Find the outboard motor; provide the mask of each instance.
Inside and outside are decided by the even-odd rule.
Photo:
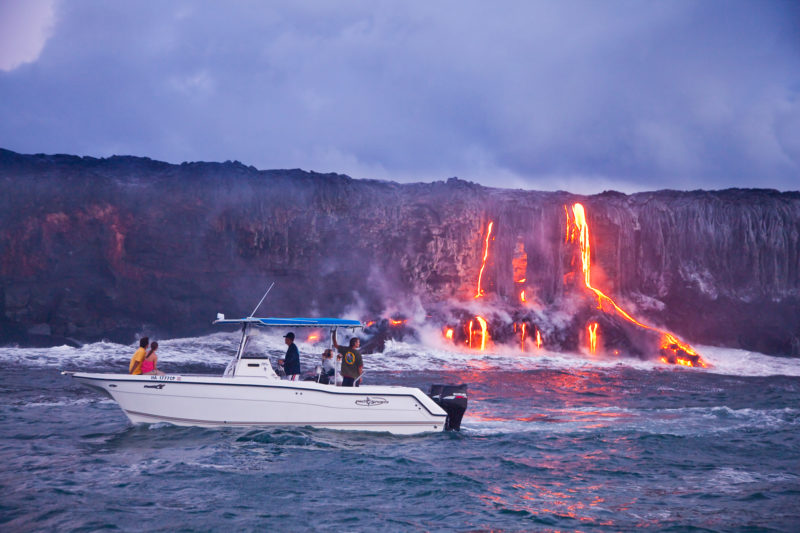
[[[445,424],[445,430],[450,430],[459,431],[462,418],[467,408],[468,399],[467,394],[467,384],[451,385],[435,384],[430,387],[428,395],[439,405],[443,408],[448,415]]]

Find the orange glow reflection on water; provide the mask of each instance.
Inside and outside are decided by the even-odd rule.
[[[482,501],[494,508],[500,508],[507,511],[536,516],[544,516],[566,518],[577,520],[585,524],[608,526],[614,526],[613,520],[601,520],[588,514],[588,512],[597,512],[593,508],[604,504],[605,500],[600,493],[604,488],[600,485],[593,485],[581,488],[566,487],[563,483],[555,483],[550,486],[540,483],[535,479],[522,479],[505,487],[501,485],[492,485],[487,488],[487,492],[478,496]]]
[[[472,359],[461,365],[457,380],[470,384],[469,396],[470,402],[466,417],[476,421],[492,421],[543,422],[563,424],[575,424],[584,428],[609,426],[619,419],[626,419],[633,416],[623,411],[615,410],[623,401],[619,389],[606,381],[600,373],[585,370],[555,371],[530,373],[508,372],[499,373],[491,371],[492,365],[483,359]],[[499,388],[503,392],[497,391],[515,407],[512,412],[497,411],[495,405],[484,403],[490,396],[486,391]],[[558,409],[544,408],[531,401],[532,396],[544,395],[561,403]]]
[[[638,495],[634,493],[620,497],[617,491],[610,501],[606,493],[607,487],[595,481],[593,472],[614,468],[619,457],[632,458],[644,452],[640,444],[614,432],[614,428],[626,426],[639,414],[620,408],[630,402],[613,376],[594,369],[543,369],[527,372],[497,370],[496,364],[477,357],[467,361],[447,379],[469,384],[469,405],[463,425],[471,430],[465,436],[472,439],[482,439],[484,430],[494,437],[499,433],[503,442],[509,441],[508,452],[500,453],[496,459],[502,468],[502,478],[483,476],[465,466],[453,470],[481,484],[470,493],[488,513],[503,513],[521,520],[536,520],[538,524],[552,523],[554,529],[575,531],[599,526],[613,529],[617,521],[614,515],[636,506]],[[537,435],[530,441],[536,445],[525,449],[515,449],[511,443],[518,433],[531,431]],[[598,433],[590,429],[598,426],[612,428]],[[608,435],[599,442],[585,436]]]

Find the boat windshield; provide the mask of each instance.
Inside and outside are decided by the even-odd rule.
[[[261,332],[259,329],[248,327],[242,340],[242,346],[240,347],[241,359],[267,359],[270,355],[269,351],[261,340]]]

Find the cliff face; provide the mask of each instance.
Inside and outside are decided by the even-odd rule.
[[[566,240],[568,207],[577,201],[585,205],[590,233],[593,284],[644,320],[669,328],[692,341],[784,354],[800,355],[800,193],[748,190],[676,192],[665,191],[627,195],[612,192],[585,198],[571,194],[491,189],[453,179],[443,183],[401,185],[299,171],[261,171],[232,162],[171,165],[141,158],[117,157],[102,160],[67,156],[28,156],[0,150],[0,342],[57,342],[64,337],[85,340],[108,338],[131,342],[137,331],[173,336],[206,332],[215,313],[248,315],[271,280],[277,282],[262,312],[276,315],[337,314],[357,306],[363,319],[425,310],[433,321],[449,319],[446,309],[473,305],[479,274],[486,295],[481,301],[510,313],[534,308],[539,316],[568,310],[581,276],[575,243]],[[480,274],[488,235],[488,260]],[[526,291],[527,303],[520,303],[520,290]]]

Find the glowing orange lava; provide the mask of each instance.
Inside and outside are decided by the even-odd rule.
[[[572,225],[570,221],[569,211],[568,210],[566,205],[564,205],[564,208],[567,221],[566,228],[565,239],[564,243],[570,242],[570,231],[573,226]]]
[[[684,366],[694,366],[693,362],[692,361],[682,358],[676,358],[673,364],[676,364]],[[667,364],[671,364],[667,357],[661,357],[661,361]]]
[[[308,335],[307,342],[316,342],[318,339],[319,341],[320,336],[318,333],[312,333]]]
[[[608,312],[602,305],[611,306],[617,313],[628,321],[640,327],[661,333],[661,350],[672,351],[676,361],[683,361],[690,366],[697,366],[708,367],[702,359],[689,345],[680,341],[672,334],[666,331],[646,325],[638,321],[618,306],[613,300],[598,289],[591,285],[591,272],[589,230],[584,208],[581,203],[575,203],[572,208],[573,218],[571,222],[566,205],[564,206],[567,217],[567,225],[566,240],[573,242],[578,237],[580,247],[582,268],[585,286],[598,297],[598,309]],[[690,356],[698,362],[693,364],[692,360],[679,357],[682,352]],[[666,357],[661,359],[669,361]]]
[[[595,354],[597,349],[597,334],[598,324],[599,323],[595,322],[588,325],[587,329],[589,337],[589,345],[590,353]]]
[[[489,242],[493,226],[493,221],[490,221],[487,228],[487,232],[485,241],[483,259],[481,268],[479,274],[477,285],[477,291],[474,298],[481,298],[485,293],[481,286],[482,282],[482,276],[485,268],[489,253],[488,251],[489,247]]]
[[[486,320],[483,317],[477,316],[475,317],[480,327],[480,332],[474,328],[474,320],[470,320],[466,327],[467,337],[467,346],[478,349],[482,351],[484,350],[489,339],[488,328]],[[474,338],[480,334],[480,344],[478,344]]]
[[[522,302],[526,302],[525,290],[522,290],[520,293],[520,301]]]
[[[481,340],[480,349],[481,351],[485,350],[487,340],[488,336],[487,328],[487,324],[484,318],[477,316],[476,319],[479,323],[481,328]]]
[[[521,325],[521,350],[525,352],[525,344],[526,328],[526,324],[523,322]]]
[[[452,340],[454,335],[454,330],[451,328],[446,328],[444,332],[444,335],[446,339]]]
[[[524,283],[526,280],[526,275],[528,263],[527,253],[523,242],[517,242],[512,257],[512,275],[515,283]]]
[[[396,326],[404,324],[408,321],[407,320],[393,319],[390,318],[389,321],[392,326]]]
[[[536,333],[536,345],[539,350],[542,346],[542,338],[539,330],[537,328]]]

